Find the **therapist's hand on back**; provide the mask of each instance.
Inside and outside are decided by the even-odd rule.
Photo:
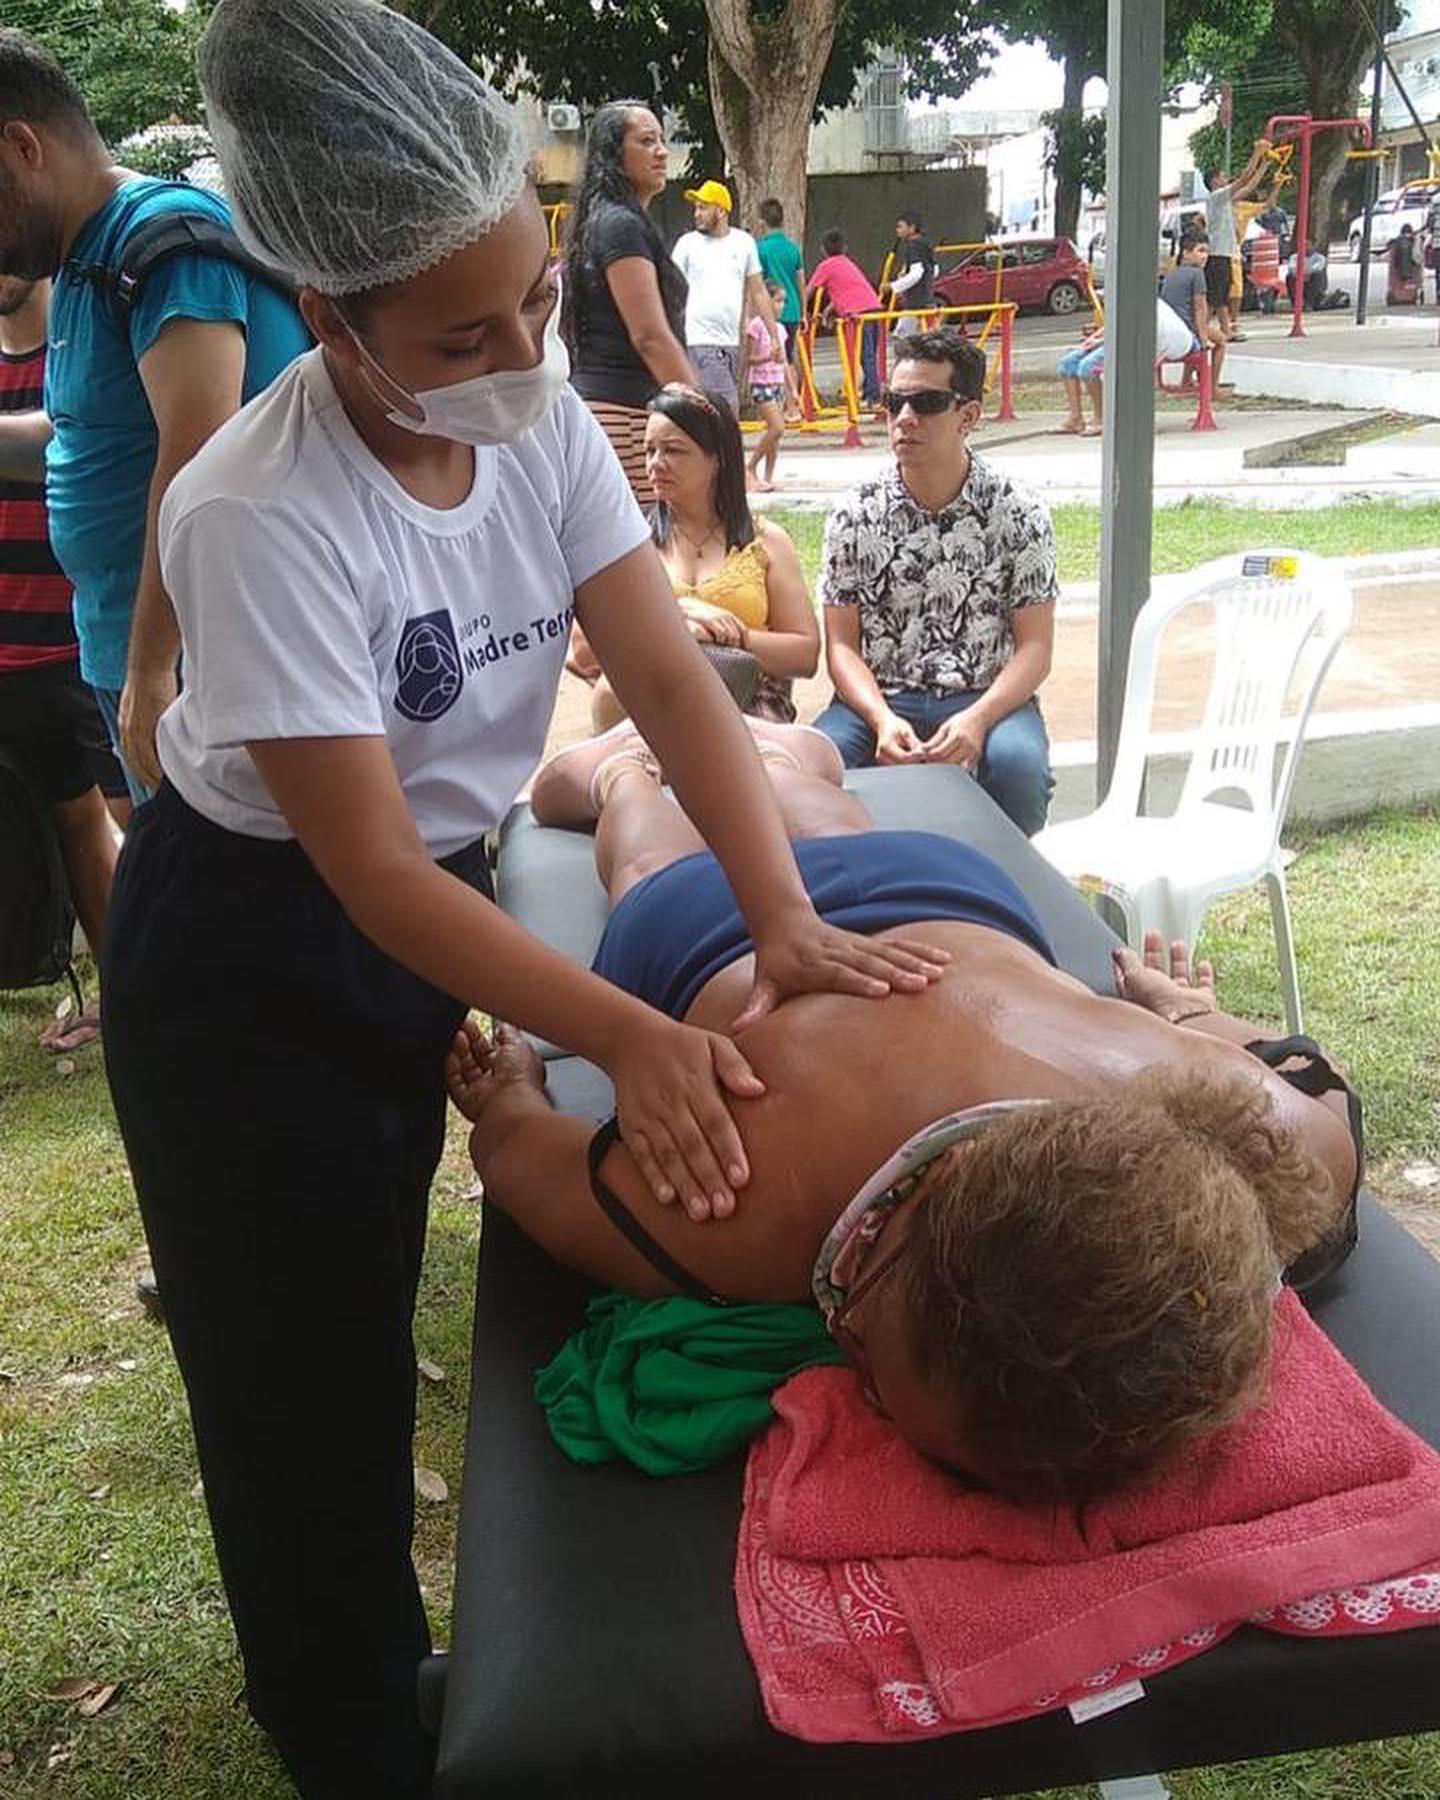
[[[918,940],[867,937],[827,924],[810,908],[789,911],[777,926],[755,936],[755,974],[748,1000],[730,1027],[737,1033],[763,1018],[789,997],[807,993],[832,992],[879,999],[892,992],[919,993],[940,976],[950,959],[947,951]]]
[[[764,1086],[736,1045],[726,1036],[682,1024],[655,1013],[652,1022],[631,1032],[605,1064],[616,1092],[616,1112],[623,1140],[656,1198],[667,1203],[679,1199],[692,1219],[723,1218],[735,1211],[735,1191],[749,1179],[749,1166],[726,1096],[751,1100],[764,1094]]]

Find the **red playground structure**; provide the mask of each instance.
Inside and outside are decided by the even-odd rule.
[[[1309,246],[1309,201],[1313,138],[1320,133],[1332,130],[1343,130],[1356,134],[1365,154],[1373,150],[1369,123],[1359,118],[1317,120],[1307,115],[1274,115],[1267,124],[1264,135],[1274,146],[1299,142],[1299,165],[1297,183],[1297,212],[1294,248],[1296,273],[1293,288],[1291,337],[1305,336],[1303,318],[1306,258]]]

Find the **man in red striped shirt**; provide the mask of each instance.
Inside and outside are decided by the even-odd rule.
[[[76,914],[93,951],[99,952],[117,854],[118,836],[99,783],[124,796],[124,778],[110,753],[108,735],[90,691],[81,677],[71,610],[71,589],[50,548],[43,485],[0,479],[0,737],[53,812]],[[0,413],[36,413],[42,404],[49,283],[0,276]],[[42,1041],[54,1052],[72,1050],[99,1035],[98,1013],[88,1012],[53,1024]]]

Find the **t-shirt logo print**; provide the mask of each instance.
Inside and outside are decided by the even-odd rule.
[[[396,656],[397,691],[395,697],[396,708],[404,717],[415,722],[432,722],[443,716],[457,700],[463,686],[464,674],[453,624],[448,610],[441,609],[406,622]]]

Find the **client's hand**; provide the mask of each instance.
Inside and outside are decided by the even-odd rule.
[[[475,1020],[467,1017],[455,1037],[446,1060],[446,1083],[451,1099],[463,1116],[476,1124],[501,1090],[519,1088],[543,1095],[545,1084],[544,1064],[527,1039],[512,1026],[496,1022],[493,1041]]]
[[[950,958],[947,951],[918,940],[865,937],[827,924],[811,909],[788,915],[783,925],[756,939],[754,979],[748,1000],[730,1028],[737,1033],[767,1015],[789,996],[819,992],[838,992],[879,999],[893,991],[920,992],[939,977]]]
[[[656,1198],[666,1204],[679,1197],[692,1219],[729,1216],[735,1209],[735,1190],[749,1179],[748,1161],[726,1097],[757,1098],[766,1090],[736,1045],[725,1036],[680,1024],[655,1012],[651,1027],[632,1032],[605,1065],[616,1090],[617,1112],[622,1137]]]
[[[1153,1012],[1174,1025],[1217,1012],[1214,965],[1203,959],[1191,969],[1188,949],[1183,941],[1176,940],[1167,946],[1159,930],[1150,930],[1145,935],[1143,959],[1124,945],[1111,952],[1118,996]]]

